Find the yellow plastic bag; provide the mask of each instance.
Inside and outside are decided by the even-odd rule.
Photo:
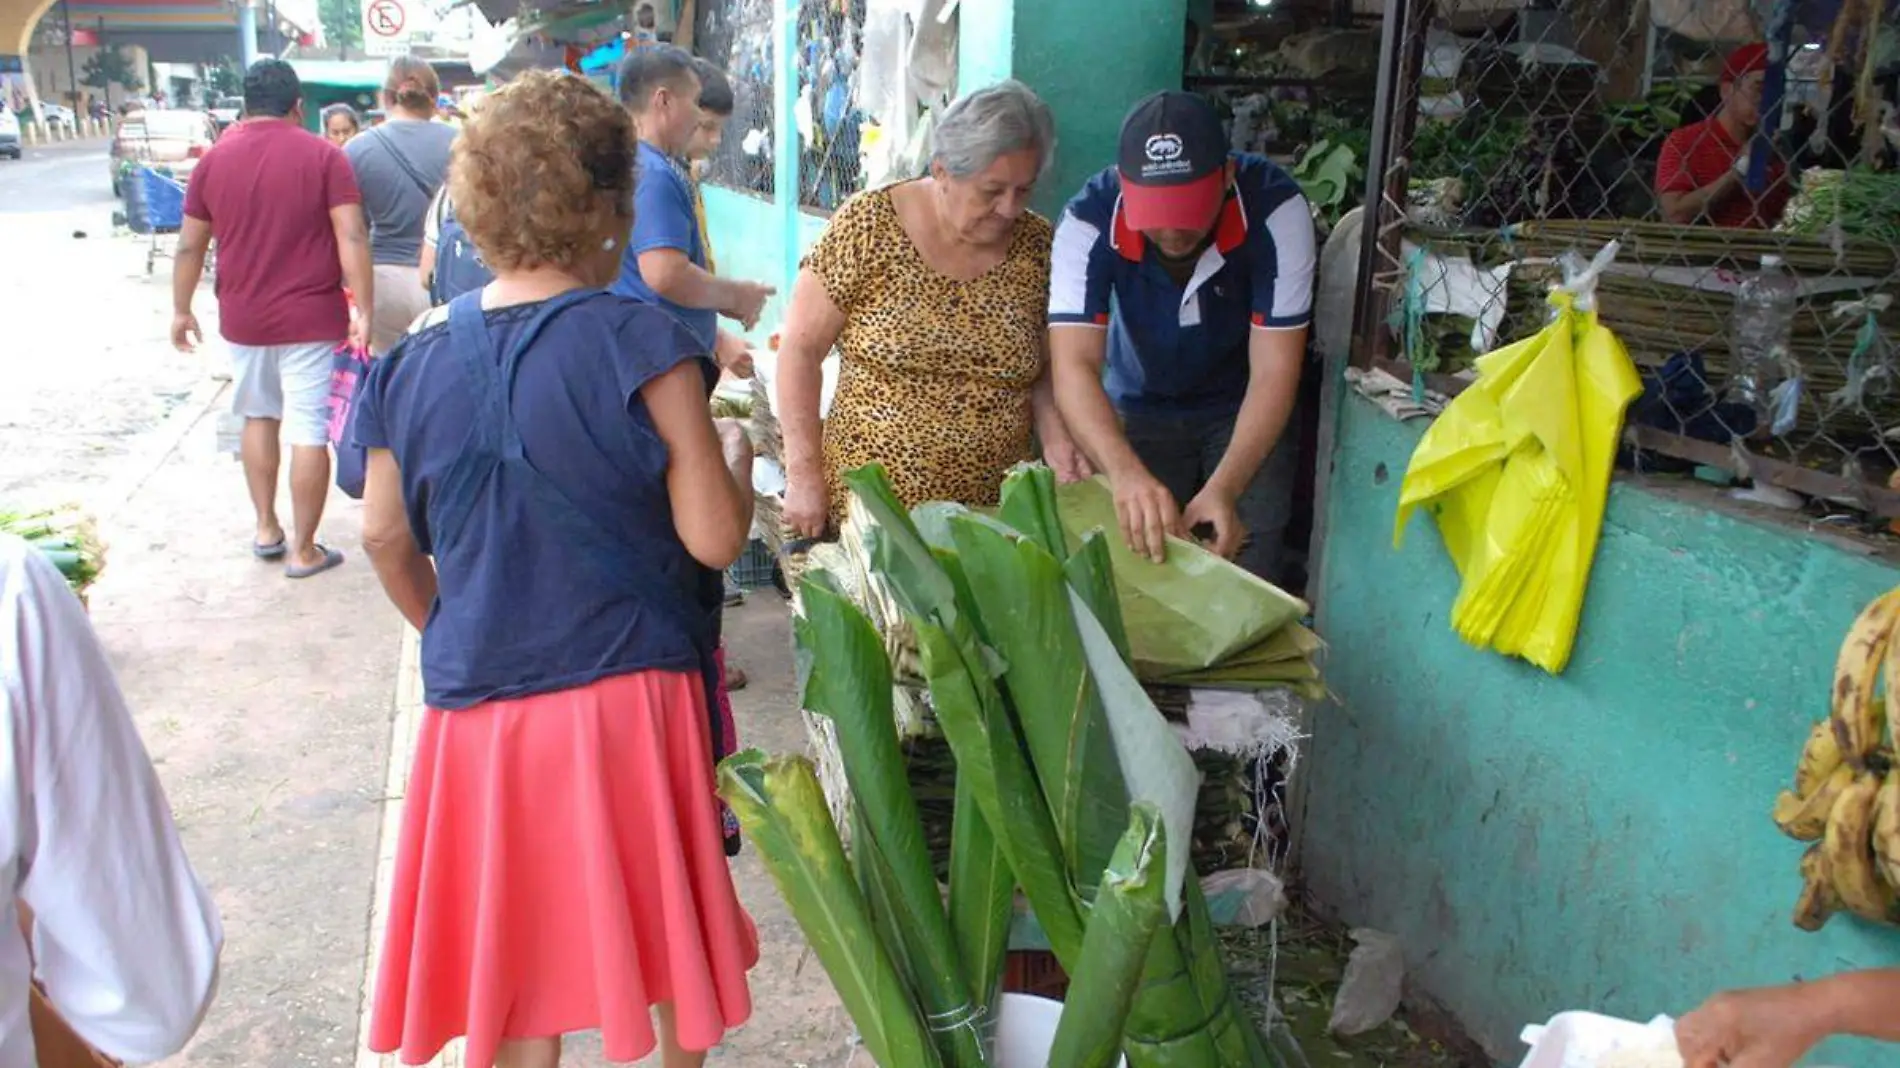
[[[1479,358],[1477,380],[1450,403],[1421,439],[1402,483],[1393,541],[1399,545],[1412,513],[1428,506],[1463,582],[1450,617],[1455,632],[1472,645],[1522,657],[1553,674],[1561,673],[1570,657],[1601,525],[1624,412],[1641,391],[1640,379],[1623,346],[1598,320],[1594,308],[1594,281],[1615,255],[1613,243],[1551,293],[1552,321],[1535,335]]]

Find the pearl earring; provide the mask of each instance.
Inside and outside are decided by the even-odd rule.
[[[617,238],[609,237],[602,242],[602,246],[603,251],[611,251],[617,246]]]

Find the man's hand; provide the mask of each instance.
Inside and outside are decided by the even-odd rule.
[[[718,334],[714,349],[714,358],[720,369],[738,379],[748,380],[754,377],[755,369],[750,347],[742,337],[722,331]]]
[[[348,331],[348,342],[353,349],[364,352],[369,351],[371,334],[370,315],[367,310],[360,309],[352,317]]]
[[[1788,986],[1723,993],[1678,1021],[1675,1028],[1679,1049],[1687,1068],[1790,1068],[1827,1034],[1823,1008],[1814,1001],[1821,992],[1808,983]]]
[[[829,501],[824,479],[814,471],[807,475],[793,474],[789,479],[782,510],[782,518],[785,526],[800,537],[814,539],[823,538],[827,532]]]
[[[1131,550],[1157,563],[1165,563],[1168,535],[1182,536],[1185,532],[1179,509],[1171,492],[1148,471],[1140,470],[1111,479],[1117,513],[1126,543]]]
[[[744,281],[729,282],[730,294],[726,306],[720,309],[722,314],[740,323],[747,332],[755,327],[762,312],[764,303],[777,292],[775,288],[760,283]]]
[[[175,313],[171,328],[171,342],[177,351],[187,353],[194,351],[195,345],[202,342],[202,332],[194,314],[188,310]]]
[[[1191,534],[1194,529],[1204,524],[1213,527],[1214,540],[1206,546],[1213,552],[1226,559],[1233,559],[1240,549],[1247,533],[1240,520],[1234,497],[1210,484],[1196,495],[1183,512],[1181,523]]]
[[[742,422],[736,419],[723,418],[713,420],[721,446],[723,459],[735,480],[749,497],[751,493],[751,469],[754,458],[754,452],[751,441]]]

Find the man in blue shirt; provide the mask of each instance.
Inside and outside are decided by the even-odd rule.
[[[716,277],[708,268],[708,251],[695,216],[693,194],[684,160],[702,119],[698,103],[701,87],[692,55],[674,45],[659,45],[630,52],[619,68],[619,98],[632,115],[639,140],[634,222],[614,292],[661,306],[679,318],[724,368],[746,357],[744,342],[717,329],[722,315],[752,330],[773,288],[757,283]]]
[[[1296,181],[1265,157],[1231,152],[1214,106],[1198,95],[1168,90],[1137,103],[1123,123],[1117,165],[1094,176],[1068,205],[1054,235],[1049,319],[1052,368],[1059,408],[1079,443],[1112,484],[1123,534],[1132,548],[1158,561],[1165,558],[1166,538],[1211,529],[1211,548],[1268,580],[1285,581],[1279,572],[1298,444],[1286,438],[1304,356],[1316,259],[1311,213]]]

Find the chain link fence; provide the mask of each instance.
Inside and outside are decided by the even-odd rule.
[[[799,13],[797,65],[799,92],[794,111],[800,144],[799,193],[801,206],[828,213],[865,185],[859,150],[864,119],[856,94],[866,0],[802,0]],[[735,110],[720,148],[708,165],[707,180],[723,187],[765,196],[775,196],[774,149],[775,121],[773,0],[709,0],[699,5],[695,26],[696,51],[725,70],[734,87]]]
[[[1381,225],[1367,229],[1375,298],[1359,319],[1361,356],[1397,357],[1430,386],[1455,393],[1479,353],[1530,335],[1545,322],[1545,296],[1570,252],[1587,259],[1614,240],[1620,252],[1597,288],[1599,318],[1619,336],[1641,370],[1645,392],[1628,413],[1622,465],[1651,473],[1713,467],[1798,493],[1810,512],[1874,524],[1900,515],[1900,494],[1889,489],[1900,466],[1900,374],[1893,340],[1900,325],[1900,182],[1893,175],[1895,136],[1880,127],[1895,92],[1875,31],[1863,24],[1794,25],[1782,0],[1767,31],[1778,43],[1766,70],[1725,78],[1723,67],[1741,41],[1698,41],[1696,18],[1736,20],[1723,0],[1575,0],[1474,17],[1427,0],[1396,0],[1382,78],[1386,151],[1371,153],[1385,180]],[[1779,132],[1740,154],[1722,130],[1729,117]],[[1655,25],[1668,8],[1675,28]]]

